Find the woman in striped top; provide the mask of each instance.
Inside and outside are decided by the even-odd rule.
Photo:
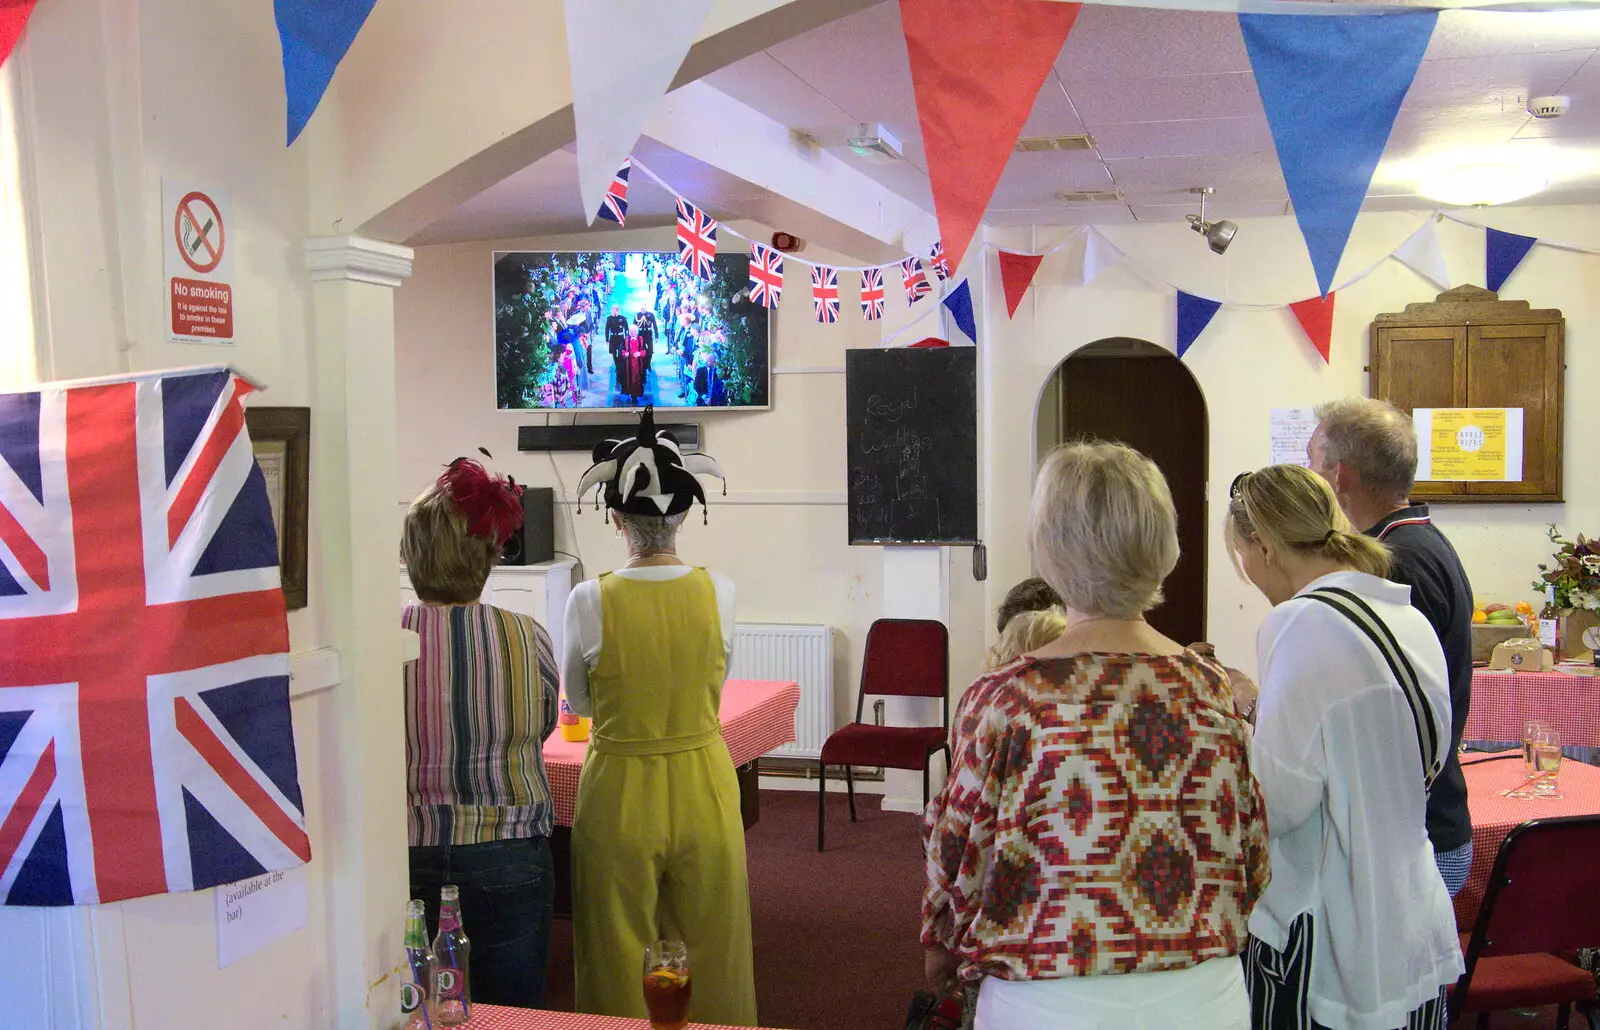
[[[469,977],[473,1000],[534,1008],[542,1002],[553,900],[553,872],[548,840],[552,824],[551,798],[541,748],[557,722],[558,675],[550,636],[534,619],[478,602],[504,541],[522,520],[517,488],[488,474],[475,462],[461,459],[411,505],[405,521],[401,552],[419,602],[403,609],[402,626],[420,634],[420,658],[405,668],[408,818],[411,894],[426,901],[430,919],[436,919],[441,885],[458,885],[463,919],[473,945]]]

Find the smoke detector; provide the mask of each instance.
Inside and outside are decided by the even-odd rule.
[[[846,147],[858,157],[872,163],[889,163],[900,160],[904,154],[900,141],[880,124],[861,124],[853,127],[845,141]]]
[[[1541,96],[1528,99],[1527,112],[1537,119],[1553,119],[1558,118],[1567,113],[1571,105],[1571,98],[1567,96]]]

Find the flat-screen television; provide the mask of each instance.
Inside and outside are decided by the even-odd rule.
[[[748,255],[716,255],[710,281],[693,276],[675,254],[651,252],[496,252],[495,261],[496,397],[501,410],[574,410],[658,408],[768,408],[770,377],[770,311],[749,299]]]

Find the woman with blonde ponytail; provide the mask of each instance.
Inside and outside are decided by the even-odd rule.
[[[1426,796],[1448,753],[1451,727],[1447,666],[1437,636],[1424,616],[1410,605],[1409,587],[1385,580],[1390,558],[1384,545],[1354,530],[1325,481],[1304,467],[1281,465],[1242,475],[1233,482],[1226,526],[1227,546],[1239,570],[1275,605],[1258,633],[1260,694],[1252,761],[1267,807],[1272,879],[1250,917],[1245,974],[1256,1028],[1307,1030],[1442,1030],[1446,1016],[1445,989],[1463,970],[1451,902],[1433,856],[1425,822]]]

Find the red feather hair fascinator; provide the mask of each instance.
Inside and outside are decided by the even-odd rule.
[[[490,539],[498,546],[502,546],[523,523],[524,515],[521,500],[522,488],[509,477],[491,475],[481,463],[474,459],[463,457],[452,462],[436,483],[466,519],[468,535]]]

